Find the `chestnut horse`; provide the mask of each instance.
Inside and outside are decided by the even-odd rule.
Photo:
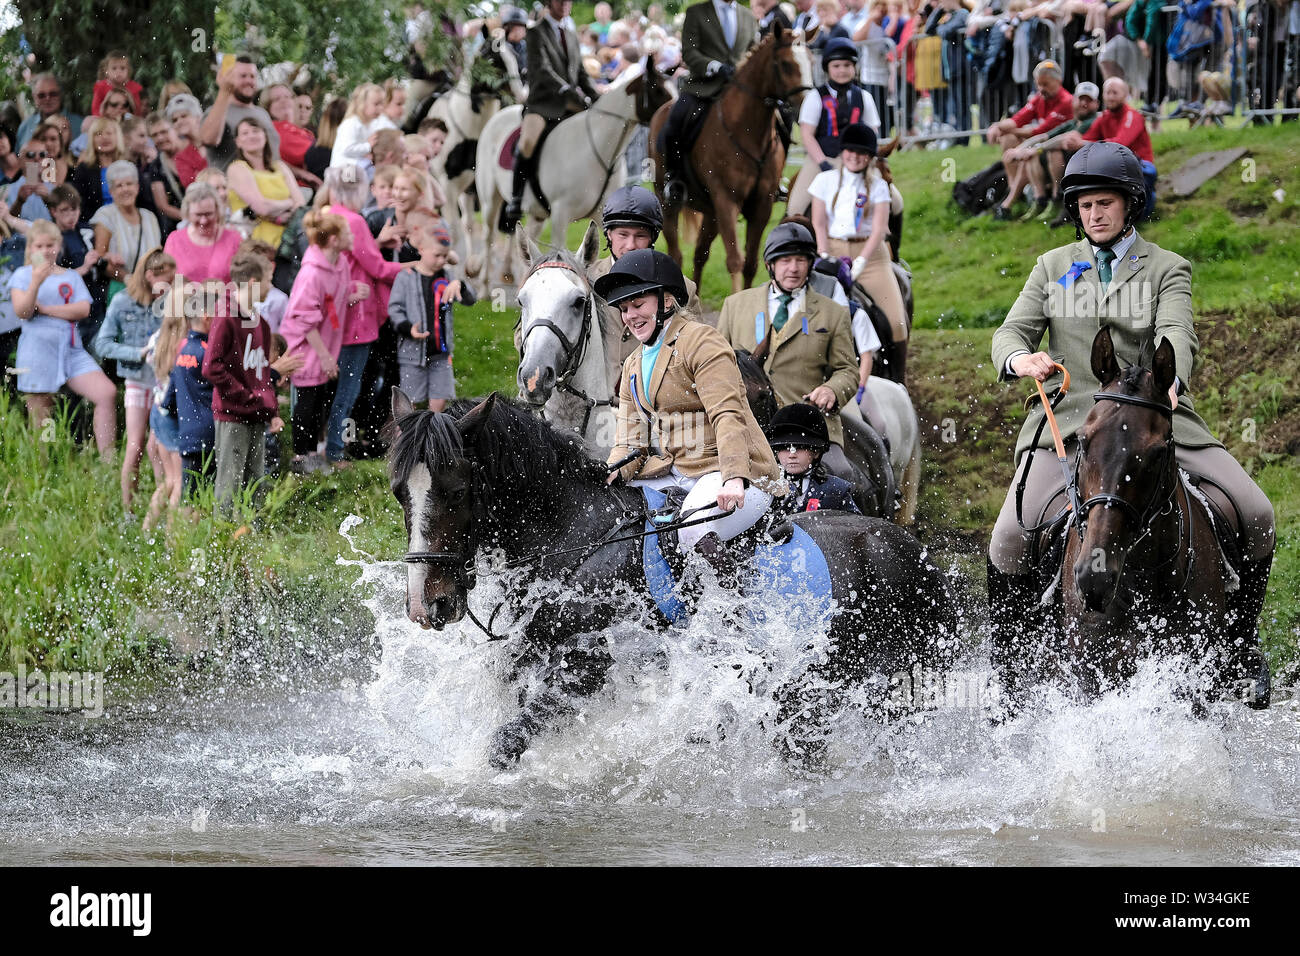
[[[694,279],[698,287],[713,239],[721,234],[727,253],[726,263],[734,292],[750,286],[757,271],[761,243],[779,187],[787,153],[775,128],[778,109],[788,101],[793,102],[812,86],[810,60],[802,31],[783,30],[778,23],[769,36],[752,48],[719,98],[713,103],[687,160],[694,179],[688,205],[703,216],[694,254]],[[656,143],[672,104],[660,108],[650,126],[651,157],[655,162],[655,189],[663,202],[664,164]],[[679,265],[683,259],[678,237],[678,209],[665,208],[664,233],[669,253]],[[737,221],[742,212],[747,221],[746,249],[742,265],[737,235]]]

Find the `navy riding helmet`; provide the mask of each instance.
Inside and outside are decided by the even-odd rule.
[[[779,408],[764,431],[769,443],[775,449],[792,447],[809,449],[819,455],[829,449],[830,441],[824,414],[812,404],[796,403]]]
[[[859,59],[859,53],[857,47],[851,40],[844,37],[837,37],[828,42],[823,52],[822,61],[823,71],[827,71],[831,62],[838,60],[847,60],[856,64]]]
[[[659,201],[651,191],[639,185],[630,185],[619,188],[610,194],[602,210],[602,225],[607,236],[610,229],[621,226],[643,228],[649,231],[653,245],[662,230],[663,216]]]
[[[1120,144],[1109,142],[1086,143],[1070,158],[1061,182],[1065,212],[1071,222],[1081,229],[1082,224],[1078,209],[1079,198],[1085,193],[1101,190],[1112,190],[1118,192],[1126,199],[1125,226],[1120,235],[1136,222],[1144,212],[1147,199],[1145,179],[1140,161],[1131,150]]]

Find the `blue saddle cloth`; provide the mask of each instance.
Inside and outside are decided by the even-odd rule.
[[[812,617],[820,617],[823,610],[829,606],[832,594],[830,573],[824,553],[808,533],[796,525],[792,536],[784,543],[761,543],[756,547],[746,588],[755,593],[761,592],[784,599],[790,608],[800,609],[800,618],[813,611]],[[647,586],[661,613],[671,624],[684,624],[689,618],[689,610],[677,591],[677,582],[661,548],[659,535],[648,535],[643,538],[643,564]],[[655,511],[664,506],[666,496],[660,491],[642,487],[649,511]],[[655,524],[648,518],[644,530],[653,530]]]

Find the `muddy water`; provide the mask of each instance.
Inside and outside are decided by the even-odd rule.
[[[1300,711],[1288,702],[1261,713],[1228,703],[1199,718],[1172,692],[1178,664],[1146,668],[1130,690],[1085,705],[1059,698],[1005,723],[989,720],[987,662],[974,655],[963,664],[961,693],[933,712],[886,727],[847,716],[835,726],[830,775],[812,778],[791,772],[772,748],[770,700],[764,692],[757,658],[796,660],[801,638],[770,623],[763,634],[725,639],[711,604],[687,630],[650,638],[631,626],[612,632],[617,663],[608,692],[591,701],[578,724],[540,739],[516,770],[496,774],[484,760],[491,732],[512,710],[501,680],[508,652],[467,627],[440,634],[419,631],[400,616],[402,568],[362,561],[357,572],[369,588],[384,652],[373,681],[313,690],[292,675],[248,689],[233,681],[112,705],[101,719],[8,712],[0,720],[0,863],[506,863],[1227,864],[1300,864]]]

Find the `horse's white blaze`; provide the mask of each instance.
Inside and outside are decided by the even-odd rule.
[[[801,85],[812,88],[812,72],[811,59],[808,46],[803,40],[801,30],[792,46],[793,55],[800,68]]]
[[[428,498],[432,485],[432,477],[426,464],[420,462],[413,466],[406,483],[410,512],[410,531],[408,541],[408,552],[430,551],[424,529],[428,505]],[[422,563],[408,563],[408,596],[414,601],[423,604],[424,585],[427,575],[428,566]]]
[[[558,376],[570,358],[564,351],[563,344],[552,329],[537,324],[538,318],[547,318],[563,331],[575,347],[580,347],[579,338],[582,328],[582,311],[573,309],[571,303],[575,292],[584,292],[573,276],[561,269],[544,269],[533,274],[520,292],[521,320],[523,351],[519,374],[521,382],[527,376],[534,383],[528,387],[533,388],[543,369],[552,367]]]

